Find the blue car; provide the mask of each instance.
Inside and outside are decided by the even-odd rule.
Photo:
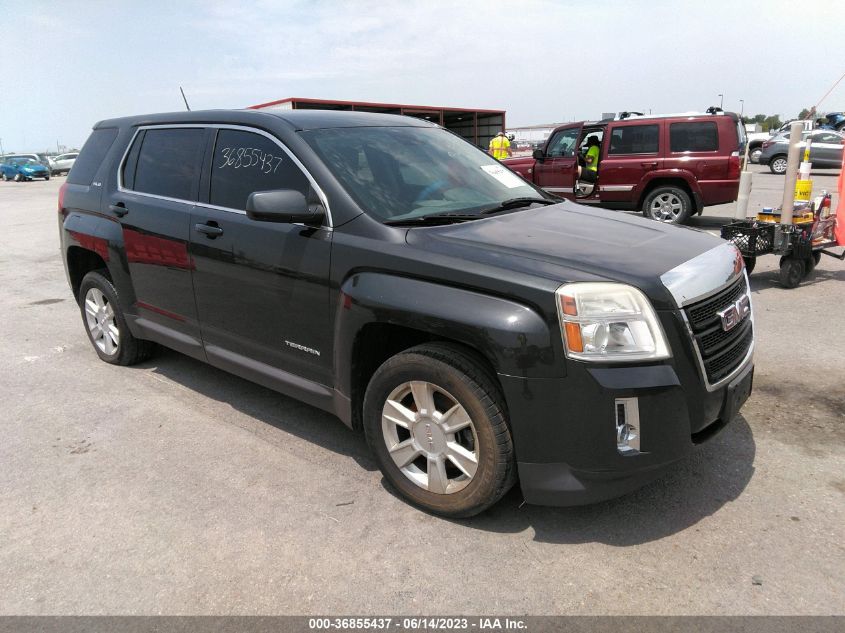
[[[26,158],[6,158],[0,164],[0,176],[6,181],[13,180],[19,182],[25,180],[31,180],[35,178],[43,178],[46,180],[50,180],[50,170],[42,164],[32,159]]]

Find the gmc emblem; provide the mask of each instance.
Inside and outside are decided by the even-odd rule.
[[[749,315],[751,311],[749,296],[745,293],[740,299],[717,313],[721,320],[722,328],[726,332],[731,330],[744,320],[745,317]]]

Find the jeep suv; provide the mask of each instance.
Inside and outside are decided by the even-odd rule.
[[[109,120],[96,125],[60,193],[58,220],[66,274],[94,351],[104,362],[126,366],[149,358],[158,343],[323,409],[364,433],[385,477],[405,499],[429,511],[453,517],[474,515],[497,501],[518,480],[527,502],[554,505],[583,504],[619,495],[651,480],[731,421],[751,389],[754,335],[747,277],[736,247],[713,236],[561,201],[523,180],[482,151],[439,126],[415,118],[378,114],[302,110],[285,112],[223,111],[165,114]]]
[[[744,126],[736,114],[717,111],[713,113],[650,116],[630,115],[620,119],[565,124],[553,130],[542,149],[535,150],[533,156],[507,159],[502,162],[527,180],[556,195],[586,204],[615,209],[638,209],[651,219],[672,223],[683,223],[693,214],[701,214],[705,206],[723,204],[737,199],[741,161],[746,140]],[[579,171],[583,180],[588,175],[584,155],[592,138],[599,142],[597,170],[588,182],[579,182]]]

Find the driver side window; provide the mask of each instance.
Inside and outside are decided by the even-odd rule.
[[[575,149],[579,128],[572,128],[559,131],[554,136],[549,146],[547,154],[550,157],[571,157],[575,155]]]

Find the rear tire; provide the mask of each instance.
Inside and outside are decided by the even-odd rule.
[[[783,155],[779,155],[772,158],[769,163],[770,170],[773,174],[778,175],[784,175],[787,170],[787,157]]]
[[[491,375],[467,352],[458,346],[444,343],[432,343],[415,347],[390,358],[375,372],[366,390],[363,420],[365,435],[384,476],[406,501],[435,514],[455,518],[473,516],[493,505],[509,490],[516,480],[515,456],[503,396]]]
[[[87,273],[81,282],[78,300],[85,329],[97,355],[105,362],[112,364],[126,366],[135,364],[149,358],[155,350],[155,343],[135,338],[128,328],[117,291],[110,279],[106,270],[100,270]]]
[[[643,203],[643,212],[649,219],[674,224],[681,224],[687,221],[692,212],[692,203],[687,192],[679,187],[670,186],[657,187],[648,194]]]
[[[751,149],[749,153],[749,161],[754,164],[759,163],[759,159],[762,153],[762,148],[758,147],[754,147],[756,148]]]

